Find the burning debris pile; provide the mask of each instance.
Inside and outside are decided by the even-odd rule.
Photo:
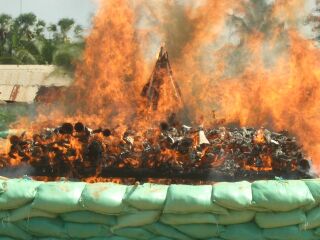
[[[297,143],[296,139],[284,131],[277,133],[264,129],[225,127],[205,128],[201,126],[192,127],[181,124],[174,112],[183,105],[181,93],[178,84],[174,81],[167,51],[162,46],[151,78],[143,88],[141,95],[146,100],[146,108],[155,113],[164,109],[162,100],[172,97],[170,101],[174,108],[166,106],[170,113],[167,121],[161,123],[159,127],[153,128],[144,127],[137,130],[126,126],[118,127],[111,129],[91,129],[81,122],[63,124],[59,127],[50,129],[46,128],[37,134],[24,133],[20,136],[11,136],[9,152],[1,155],[1,169],[13,169],[26,164],[34,169],[33,176],[41,176],[50,178],[65,177],[85,180],[93,177],[131,179],[142,181],[153,179],[170,179],[170,181],[180,182],[184,180],[196,181],[226,181],[268,179],[279,177],[290,179],[311,177],[310,170],[310,162],[305,158],[301,148]]]
[[[42,133],[31,136],[24,134],[20,136],[11,136],[10,141],[11,145],[9,154],[1,159],[2,168],[18,165],[23,162],[35,168],[34,176],[63,177],[82,179],[90,177],[102,177],[109,178],[113,177],[130,178],[141,180],[151,178],[186,179],[216,181],[216,180],[267,179],[277,176],[287,178],[307,178],[310,168],[309,161],[305,159],[301,149],[297,144],[295,138],[289,136],[287,132],[271,132],[265,129],[243,128],[227,128],[223,127],[207,129],[200,127],[190,127],[183,125],[174,126],[167,122],[163,122],[158,129],[149,129],[143,132],[137,132],[133,130],[126,130],[123,134],[119,134],[116,129],[102,129],[92,130],[79,122],[75,124],[66,123],[55,129],[45,129]]]

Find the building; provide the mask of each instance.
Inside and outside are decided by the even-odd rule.
[[[40,88],[43,87],[49,88],[52,87],[56,88],[69,86],[72,82],[72,78],[65,73],[61,73],[61,71],[58,71],[55,66],[51,65],[0,65],[0,101],[5,102],[19,102],[32,103],[35,99]]]

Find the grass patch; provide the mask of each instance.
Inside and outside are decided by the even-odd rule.
[[[3,131],[9,129],[10,125],[11,124],[15,122],[19,117],[32,116],[33,116],[35,112],[35,108],[34,104],[16,103],[7,103],[9,104],[0,105],[0,131]]]

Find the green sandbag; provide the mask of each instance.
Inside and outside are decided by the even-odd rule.
[[[171,239],[180,240],[191,240],[191,238],[183,234],[172,227],[170,226],[159,223],[154,223],[150,225],[146,225],[144,228],[154,234],[160,236],[164,236]]]
[[[110,237],[102,239],[89,239],[92,240],[129,240],[133,238],[122,237],[118,236],[113,236],[111,237]]]
[[[73,212],[61,214],[60,216],[65,222],[84,223],[91,223],[102,224],[106,225],[111,226],[116,224],[116,218],[115,216],[105,215],[93,212],[85,211],[76,211],[78,212]]]
[[[185,185],[170,185],[168,189],[167,197],[164,209],[164,213],[175,213],[179,214],[194,213],[204,213],[209,212],[219,214],[227,214],[228,212],[226,209],[212,202],[212,185],[201,185],[197,186]]]
[[[231,210],[228,215],[219,215],[218,218],[218,223],[224,225],[236,224],[245,223],[252,221],[254,219],[255,213],[254,211],[235,211]]]
[[[83,191],[81,199],[81,203],[87,210],[103,214],[119,214],[126,209],[122,201],[122,200],[125,195],[127,186],[111,183],[96,183],[94,184],[87,184]]]
[[[310,204],[306,206],[301,208],[304,212],[310,211],[310,210],[315,208],[320,205],[319,204],[319,203],[314,202],[313,204]]]
[[[25,231],[35,236],[40,237],[49,237],[66,238],[67,236],[65,231],[63,222],[61,220],[57,219],[37,218],[33,218],[26,220],[22,220],[15,223],[16,225]]]
[[[303,210],[308,211],[318,206],[320,202],[320,183],[319,179],[305,179],[307,180],[303,180],[308,187],[312,195],[315,200],[314,204],[310,204],[304,207],[303,206]]]
[[[318,208],[315,208],[306,213],[306,221],[300,225],[300,228],[304,230],[312,229],[315,228],[320,227],[320,207],[316,207]]]
[[[83,238],[100,237],[104,237],[110,235],[111,235],[110,228],[108,226],[100,224],[90,224],[72,223],[65,223],[65,227],[67,235],[72,239],[77,238]]]
[[[255,223],[243,223],[245,224],[227,225],[225,231],[221,233],[221,237],[224,239],[229,240],[264,240],[261,229],[259,229]]]
[[[218,223],[217,216],[213,214],[209,213],[191,213],[187,214],[163,214],[160,219],[160,221],[166,224],[172,225],[187,224],[194,224],[209,223],[214,224]]]
[[[309,230],[305,231],[306,230],[300,230],[298,226],[289,226],[287,227],[276,228],[264,229],[263,231],[263,235],[266,239],[271,240],[319,240],[319,239],[313,232]]]
[[[40,185],[37,190],[37,195],[36,193],[35,199],[33,203],[34,208],[40,209],[45,211],[49,211],[55,213],[62,213],[76,211],[83,209],[79,203],[82,192],[86,184],[82,182],[48,182],[48,183]]]
[[[162,210],[166,198],[168,187],[167,185],[159,185],[148,183],[144,183],[146,184],[136,186],[134,187],[128,192],[126,194],[124,201],[125,202],[131,206],[141,210]]]
[[[44,238],[40,237],[42,238],[33,238],[33,240],[65,240],[65,238],[61,239],[63,238],[48,237],[42,237]],[[75,240],[74,238],[73,240]],[[76,240],[78,240],[77,238]]]
[[[41,183],[42,182],[33,181],[25,179],[12,179],[4,181],[0,180],[0,210],[6,210],[15,209],[25,205],[30,202],[34,200],[36,193],[36,189]]]
[[[317,228],[314,232],[314,233],[316,236],[320,236],[320,228]]]
[[[264,180],[262,181],[257,181],[252,184],[253,205],[255,209],[256,208],[266,209],[270,211],[275,211],[284,212],[307,206],[315,202],[307,186],[303,181],[297,180],[292,180],[288,181],[280,180],[277,181],[273,180]]]
[[[306,218],[305,213],[300,209],[299,209],[287,212],[269,213],[256,213],[255,221],[260,228],[273,228],[282,227],[300,224],[306,222]]]
[[[111,236],[109,237],[97,237],[89,238],[86,240],[131,240],[130,238],[115,236]]]
[[[112,235],[114,236],[102,237],[96,237],[88,238],[85,240],[132,240],[132,238],[131,238],[116,236]]]
[[[213,189],[212,200],[219,205],[229,209],[238,210],[245,210],[251,205],[252,199],[251,183],[250,183],[246,181],[241,181],[243,182],[236,182],[232,183],[224,182],[217,183],[213,185]]]
[[[157,237],[152,240],[172,240],[172,239],[165,237]]]
[[[12,237],[14,239],[20,239],[27,240],[32,239],[32,236],[30,235],[25,231],[21,229],[15,225],[11,223],[6,223],[2,222],[1,224],[0,222],[0,236],[8,237]]]
[[[312,195],[316,202],[316,203],[320,203],[320,179],[306,179],[308,180],[303,180],[308,187]]]
[[[118,235],[122,237],[126,237],[131,239],[144,240],[154,239],[155,237],[152,233],[142,228],[138,228],[130,227],[128,228],[124,228],[118,229],[114,231],[114,234]]]
[[[2,220],[6,221],[13,222],[25,219],[27,219],[35,217],[55,218],[58,217],[56,216],[58,215],[41,210],[33,208],[33,206],[32,204],[28,204],[28,205],[21,207],[11,211],[7,217]]]
[[[46,237],[42,238],[33,238],[33,240],[36,240],[34,239],[39,240],[64,240],[67,238],[61,238],[49,237]],[[74,240],[79,240],[77,239],[73,238],[75,239],[71,239]]]
[[[117,219],[117,224],[111,229],[115,229],[127,227],[135,227],[142,226],[153,223],[157,221],[158,221],[160,215],[160,211],[141,211],[139,212],[126,214],[124,215],[119,215]]]
[[[8,218],[8,217],[10,213],[10,211],[0,211],[0,219],[1,221],[7,218]]]
[[[46,237],[42,238],[33,238],[33,240],[65,240],[70,238],[61,238],[49,237]],[[71,240],[80,240],[78,238],[74,238]]]
[[[189,224],[185,225],[178,225],[174,226],[176,229],[190,237],[196,239],[205,239],[218,236],[225,230],[223,226],[216,225],[212,224]]]

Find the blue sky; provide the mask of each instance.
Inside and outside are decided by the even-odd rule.
[[[0,13],[4,13],[16,16],[20,14],[20,2],[22,2],[22,13],[32,12],[36,14],[39,18],[44,20],[49,23],[53,23],[56,22],[60,19],[66,17],[75,19],[77,23],[82,25],[83,27],[88,28],[90,25],[90,17],[96,12],[97,6],[93,0],[0,0]]]

